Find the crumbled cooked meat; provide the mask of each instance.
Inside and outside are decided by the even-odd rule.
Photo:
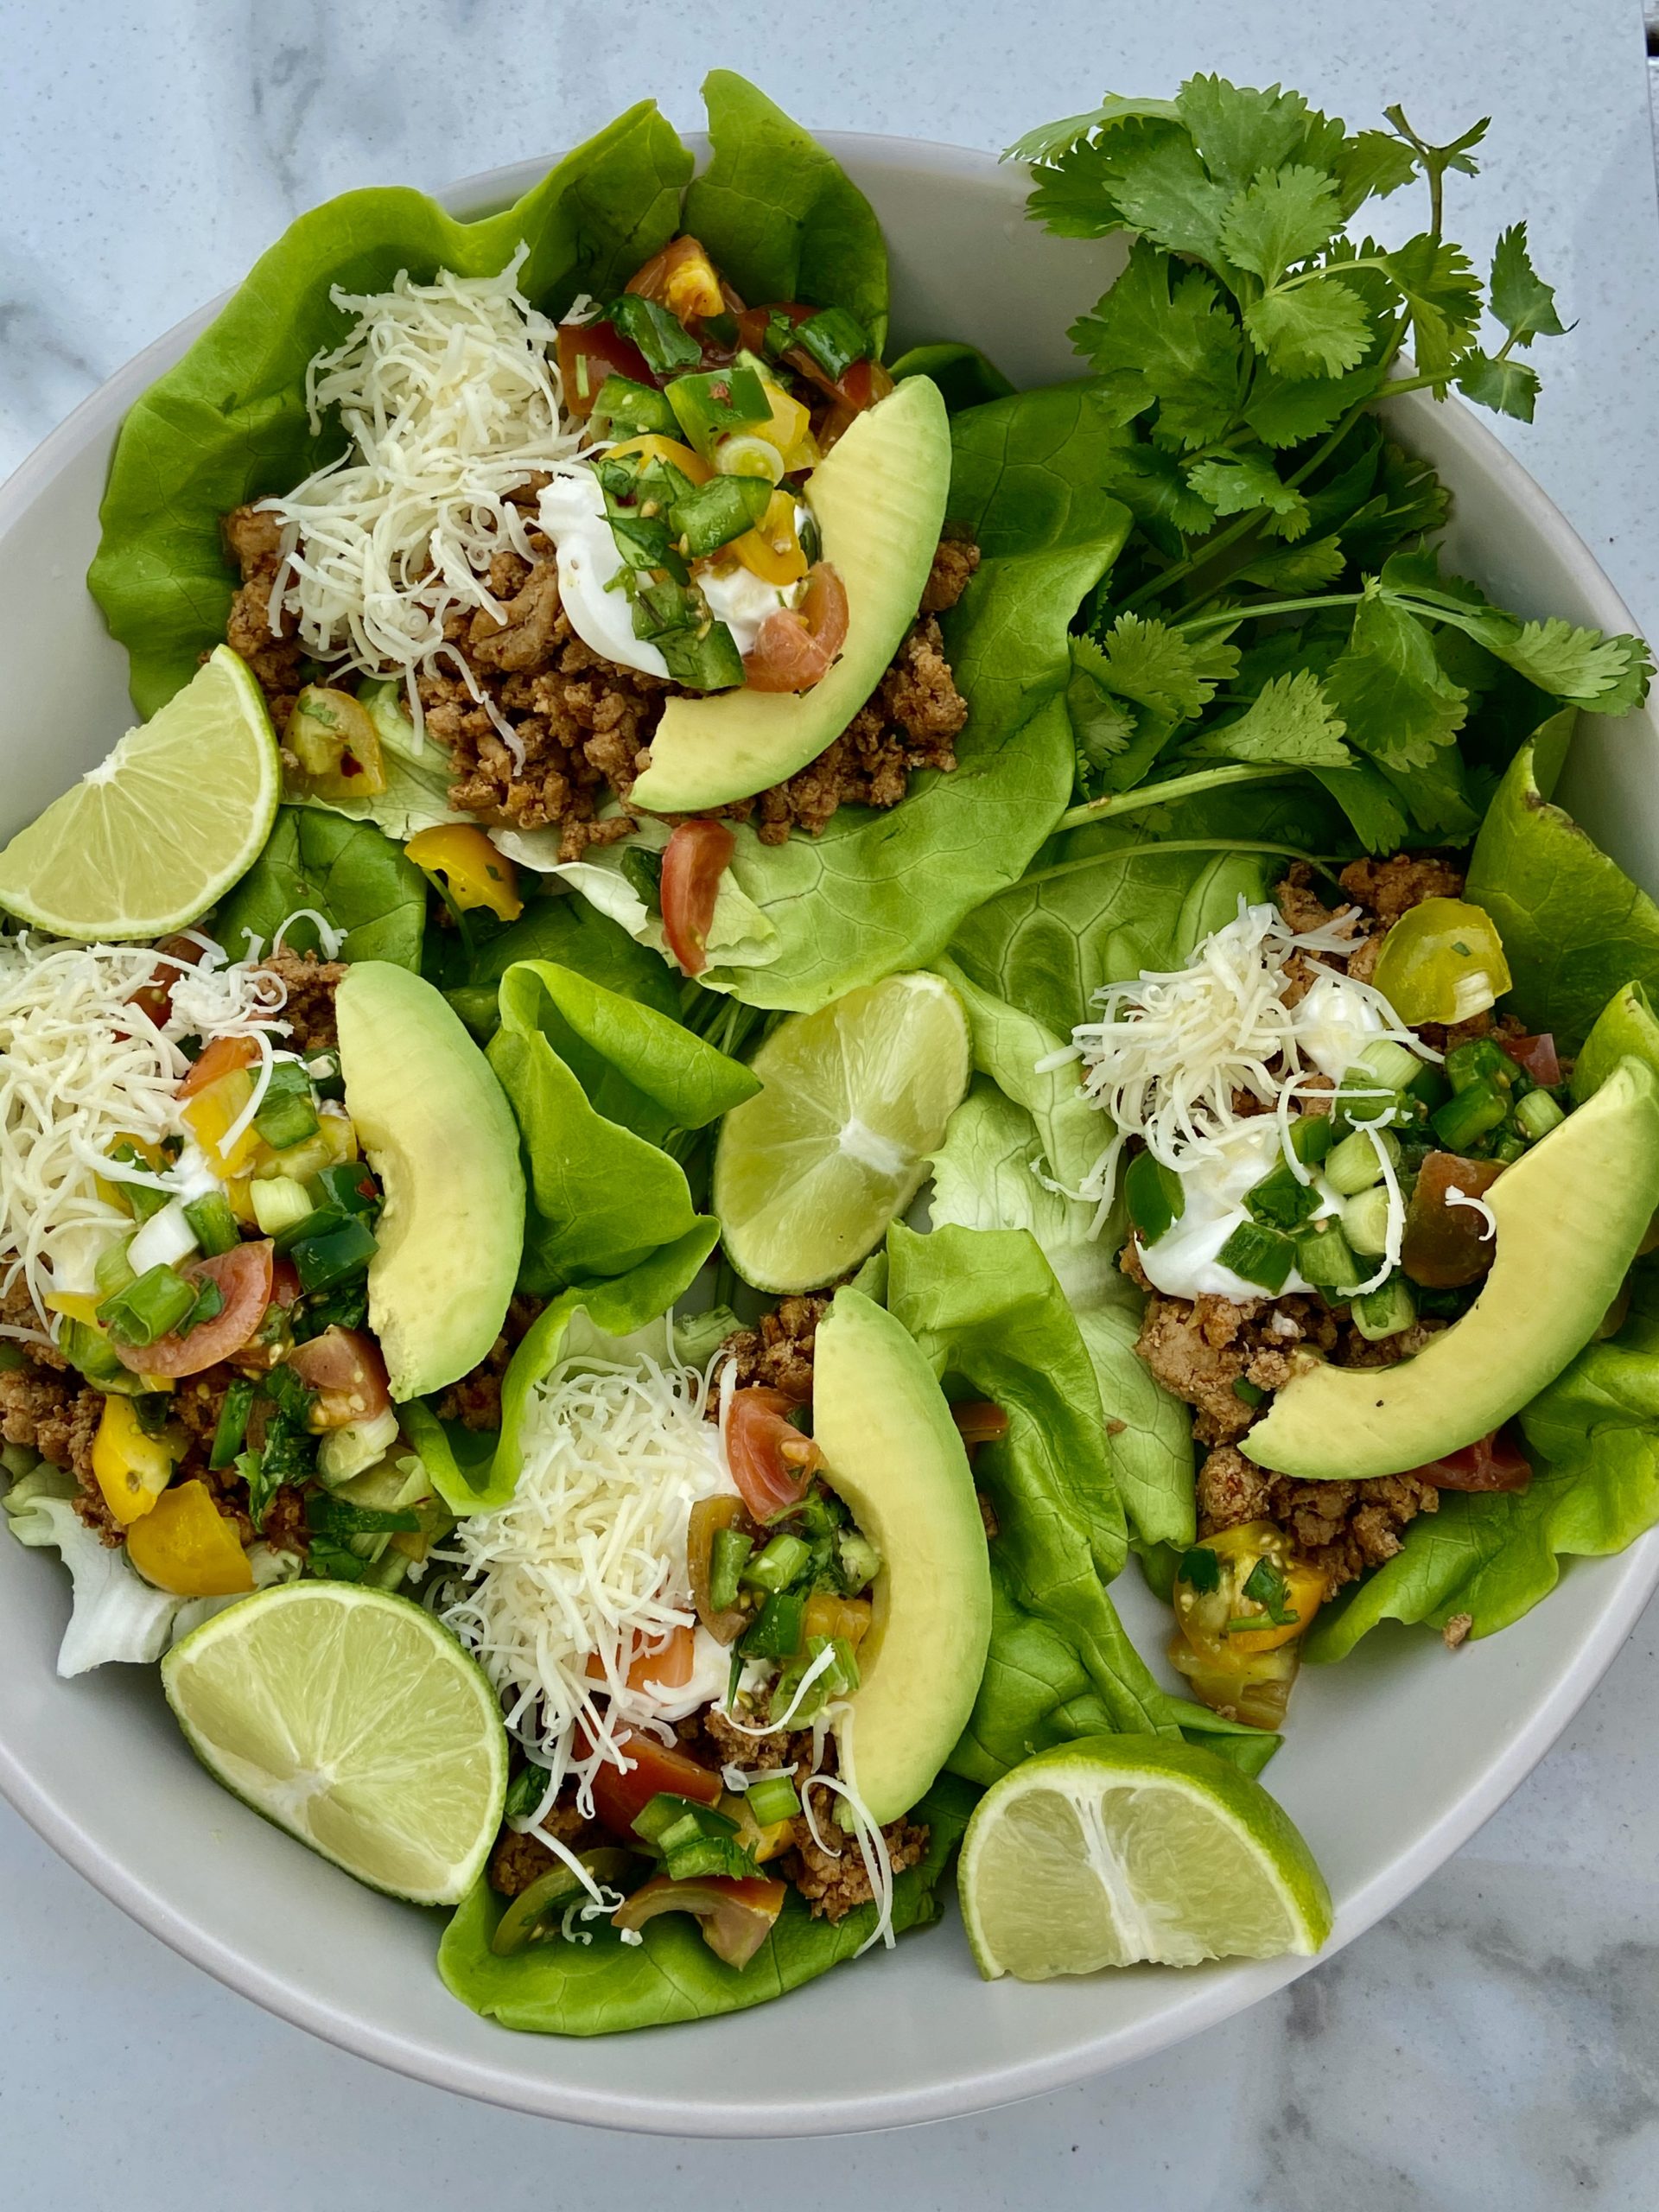
[[[1203,1444],[1224,1443],[1243,1433],[1257,1410],[1235,1387],[1243,1381],[1267,1391],[1281,1387],[1290,1373],[1288,1350],[1304,1342],[1330,1354],[1339,1341],[1336,1319],[1318,1298],[1302,1296],[1239,1303],[1208,1294],[1192,1301],[1151,1291],[1135,1350],[1158,1382],[1195,1408],[1194,1435]],[[1126,1272],[1133,1249],[1125,1252]]]
[[[225,518],[222,527],[226,552],[240,571],[242,584],[233,595],[227,622],[226,640],[245,662],[267,696],[276,729],[282,733],[304,682],[305,653],[285,620],[282,634],[273,634],[270,620],[270,599],[278,563],[282,526],[278,517],[244,505]]]
[[[1439,1492],[1411,1475],[1396,1475],[1361,1481],[1298,1482],[1259,1468],[1230,1444],[1210,1451],[1198,1471],[1197,1491],[1199,1536],[1244,1522],[1272,1519],[1287,1530],[1309,1560],[1324,1572],[1330,1593],[1401,1550],[1400,1530],[1420,1512],[1438,1510]]]
[[[957,604],[981,563],[980,547],[969,541],[944,538],[937,548],[921,601],[921,612],[931,614],[944,612]]]
[[[101,1394],[84,1384],[53,1353],[54,1367],[40,1364],[28,1350],[20,1366],[0,1370],[0,1440],[36,1452],[45,1462],[75,1475],[80,1486],[73,1502],[78,1515],[107,1545],[118,1546],[122,1535],[92,1471],[92,1451],[105,1402]]]
[[[458,1421],[474,1431],[495,1431],[501,1427],[501,1384],[513,1352],[543,1309],[543,1300],[521,1294],[511,1300],[502,1330],[484,1360],[446,1391],[437,1403],[439,1418]]]
[[[259,967],[278,976],[286,988],[287,995],[282,1017],[290,1028],[289,1042],[295,1050],[305,1052],[334,1047],[338,1041],[334,1000],[336,992],[347,970],[347,963],[319,960],[314,953],[302,954],[284,949],[263,957]]]
[[[797,1827],[797,1842],[784,1861],[789,1879],[809,1903],[812,1915],[838,1921],[855,1907],[871,1901],[874,1893],[861,1854],[849,1839],[836,1855],[819,1848],[803,1823]],[[889,1864],[895,1874],[919,1862],[927,1850],[930,1832],[925,1825],[901,1819],[882,1828],[881,1834]]]
[[[995,1541],[1000,1534],[1000,1525],[991,1500],[984,1491],[976,1490],[976,1494],[978,1510],[988,1542]],[[1116,1423],[1116,1431],[1120,1433],[1125,1424]],[[1114,1426],[1108,1422],[1109,1433]]]
[[[1443,1643],[1450,1651],[1458,1649],[1469,1635],[1473,1624],[1473,1616],[1468,1612],[1461,1612],[1449,1618],[1441,1631]]]
[[[445,624],[450,657],[417,680],[426,731],[452,753],[451,805],[490,823],[527,830],[557,829],[562,861],[630,835],[637,824],[626,811],[600,815],[613,798],[626,810],[634,784],[649,762],[652,737],[674,684],[601,658],[575,634],[561,605],[555,551],[532,527],[532,561],[506,551],[494,556],[488,582],[504,619],[484,608],[458,608]],[[763,842],[783,843],[796,827],[817,836],[843,804],[888,809],[905,798],[913,772],[956,768],[953,745],[968,710],[955,684],[935,614],[954,606],[980,562],[976,545],[944,539],[938,548],[918,616],[871,697],[822,756],[783,784],[719,810],[732,818],[753,821]],[[232,602],[230,641],[251,664],[282,728],[303,680],[299,645],[269,631],[269,602],[281,537],[276,518],[244,507],[226,518],[225,540],[245,579]],[[506,743],[495,716],[510,724],[515,744]]]
[[[1378,917],[1385,931],[1413,908],[1431,898],[1460,898],[1464,886],[1464,874],[1442,856],[1400,853],[1382,861],[1361,859],[1344,868],[1338,879],[1342,887],[1359,906]]]
[[[488,1872],[491,1887],[510,1898],[522,1893],[561,1860],[539,1836],[504,1827],[492,1853]],[[541,1824],[569,1848],[582,1850],[600,1839],[601,1832],[596,1823],[583,1818],[570,1802],[556,1801]]]
[[[1313,887],[1313,873],[1306,862],[1295,862],[1274,887],[1274,896],[1282,918],[1293,931],[1301,934],[1319,929],[1340,915],[1355,911],[1346,905],[1333,911],[1326,907]]]
[[[721,1349],[735,1363],[737,1386],[762,1385],[776,1389],[801,1403],[810,1402],[812,1392],[813,1356],[816,1330],[830,1306],[830,1295],[816,1294],[784,1298],[775,1310],[763,1317],[757,1330],[742,1330],[728,1338]]]
[[[28,1343],[27,1354],[37,1365],[62,1371],[69,1364],[45,1337],[45,1325],[20,1268],[7,1279],[4,1271],[16,1264],[12,1259],[0,1260],[0,1320],[9,1331],[32,1332],[41,1340]],[[10,1337],[0,1341],[16,1341]]]

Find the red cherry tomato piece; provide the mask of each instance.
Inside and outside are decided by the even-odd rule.
[[[258,1045],[251,1036],[221,1036],[208,1044],[181,1081],[177,1095],[181,1100],[188,1098],[229,1073],[252,1065],[260,1058]]]
[[[700,819],[682,823],[673,830],[664,854],[660,881],[660,897],[664,934],[671,952],[687,975],[696,976],[708,966],[707,936],[711,924],[721,877],[736,849],[734,834],[721,823]]]
[[[391,1403],[386,1366],[378,1345],[364,1332],[331,1325],[318,1336],[293,1348],[287,1361],[308,1388],[318,1394],[309,1419],[312,1427],[320,1431],[352,1425],[377,1418]]]
[[[1527,1488],[1533,1471],[1529,1459],[1502,1429],[1411,1471],[1421,1480],[1436,1488],[1471,1492],[1515,1491]]]
[[[655,1796],[664,1793],[683,1796],[711,1807],[718,1802],[723,1787],[720,1775],[643,1731],[625,1732],[618,1741],[631,1765],[626,1772],[609,1764],[602,1764],[594,1777],[593,1793],[596,1817],[613,1834],[622,1840],[635,1841],[632,1822]]]
[[[727,1428],[727,1446],[733,1478],[750,1516],[764,1524],[800,1503],[823,1458],[817,1446],[787,1419],[792,1402],[777,1389],[753,1387],[734,1393]]]
[[[203,948],[193,938],[178,934],[162,938],[156,946],[157,963],[150,981],[131,993],[128,1003],[141,1007],[158,1027],[165,1024],[170,1014],[173,986],[182,971],[179,963],[194,967],[200,962]]]
[[[566,412],[582,420],[592,412],[600,389],[608,375],[614,374],[652,386],[658,383],[640,352],[607,321],[599,321],[579,324],[560,324],[557,337],[557,358]]]
[[[817,563],[809,571],[804,595],[798,607],[779,609],[766,616],[743,664],[747,684],[756,691],[801,693],[812,688],[827,674],[844,643],[849,621],[846,591],[836,571],[826,563]]]
[[[134,1372],[171,1377],[195,1375],[233,1355],[256,1332],[270,1303],[272,1277],[272,1246],[269,1241],[244,1242],[231,1251],[195,1262],[181,1271],[188,1281],[212,1281],[225,1300],[219,1313],[183,1334],[171,1333],[143,1348],[130,1348],[111,1339],[111,1345],[123,1364]]]
[[[1548,1089],[1559,1084],[1563,1077],[1553,1033],[1541,1033],[1517,1037],[1499,1036],[1497,1040],[1503,1051],[1536,1083]]]

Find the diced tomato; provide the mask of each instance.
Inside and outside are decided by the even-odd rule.
[[[763,1877],[745,1878],[709,1877],[678,1881],[659,1875],[635,1890],[613,1916],[613,1926],[634,1931],[663,1912],[684,1911],[698,1917],[704,1942],[728,1965],[740,1969],[748,1963],[770,1934],[785,1902],[785,1884]]]
[[[779,609],[766,617],[743,663],[747,686],[757,691],[802,693],[814,687],[830,671],[844,642],[849,625],[849,607],[844,586],[834,568],[820,561],[809,571],[805,593],[798,607]]]
[[[188,1281],[212,1281],[225,1300],[219,1313],[181,1335],[171,1333],[146,1346],[130,1348],[111,1338],[111,1346],[124,1366],[136,1372],[174,1378],[198,1374],[235,1354],[257,1330],[270,1301],[273,1247],[268,1240],[242,1243],[231,1251],[197,1261],[181,1271]]]
[[[600,1767],[594,1777],[593,1794],[596,1816],[611,1833],[624,1840],[634,1840],[633,1821],[655,1796],[664,1793],[684,1796],[709,1806],[716,1804],[723,1789],[721,1776],[644,1731],[626,1732],[618,1743],[631,1764],[626,1773],[607,1763]]]
[[[998,1405],[987,1402],[957,1401],[950,1405],[951,1416],[965,1444],[971,1446],[1002,1440],[1008,1433],[1009,1421],[1007,1413]]]
[[[164,1025],[170,1014],[173,986],[181,971],[179,963],[193,967],[200,963],[203,949],[193,938],[175,934],[161,940],[156,947],[158,960],[150,981],[132,993],[128,1002],[141,1008],[157,1027]]]
[[[387,1370],[379,1348],[367,1334],[333,1325],[318,1336],[294,1347],[286,1362],[316,1395],[310,1415],[310,1427],[321,1432],[378,1418],[391,1404]]]
[[[880,363],[868,358],[851,364],[832,387],[837,397],[855,412],[865,411],[893,390],[893,379]]]
[[[787,1419],[792,1402],[782,1391],[763,1386],[737,1390],[733,1398],[727,1427],[727,1446],[733,1478],[749,1514],[764,1525],[800,1503],[823,1458],[817,1446]]]
[[[1533,1470],[1523,1452],[1506,1432],[1502,1429],[1412,1471],[1417,1478],[1436,1488],[1471,1492],[1516,1491],[1528,1487]]]
[[[687,975],[696,976],[708,966],[707,944],[721,878],[735,850],[735,836],[723,823],[701,819],[683,822],[674,829],[664,853],[659,887],[664,930],[670,951]]]
[[[1468,1160],[1448,1153],[1433,1153],[1423,1161],[1405,1217],[1401,1265],[1409,1279],[1428,1288],[1453,1288],[1472,1284],[1490,1268],[1496,1253],[1496,1241],[1483,1214],[1471,1205],[1455,1204],[1449,1194],[1454,1189],[1465,1198],[1482,1198],[1503,1173],[1502,1162]]]
[[[639,1652],[628,1669],[627,1680],[629,1688],[640,1691],[652,1687],[664,1690],[683,1688],[691,1680],[695,1653],[695,1632],[690,1625],[682,1625],[673,1630],[662,1649]]]
[[[273,1262],[271,1302],[284,1311],[291,1307],[300,1295],[300,1283],[296,1267],[291,1260],[284,1256],[276,1258]]]
[[[191,1067],[179,1086],[178,1097],[183,1100],[193,1096],[226,1075],[251,1065],[260,1058],[258,1045],[251,1035],[221,1036],[209,1043]]]
[[[1496,1040],[1502,1050],[1538,1084],[1551,1089],[1561,1082],[1562,1073],[1553,1034],[1547,1033],[1516,1037],[1499,1035]]]
[[[591,413],[600,389],[607,376],[613,373],[652,386],[658,383],[640,352],[607,321],[597,321],[578,324],[560,324],[557,337],[557,357],[566,413],[582,420]]]

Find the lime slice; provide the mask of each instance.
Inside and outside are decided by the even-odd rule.
[[[496,1697],[478,1665],[428,1613],[407,1599],[359,1585],[307,1580],[259,1593],[216,1614],[181,1640],[162,1661],[162,1686],[192,1748],[213,1776],[255,1809],[365,1883],[420,1904],[457,1903],[475,1882],[500,1825],[507,1768],[505,1728]]]
[[[821,1011],[786,1020],[753,1057],[753,1069],[764,1088],[726,1115],[719,1136],[713,1176],[713,1200],[730,1262],[750,1285],[773,1293],[801,1292],[831,1281],[867,1255],[913,1198],[969,1081],[969,1042],[966,1016],[954,992],[936,975],[898,974],[842,997]]]
[[[280,755],[264,696],[244,662],[222,645],[193,678],[147,725],[127,732],[110,754],[0,851],[0,906],[29,925],[68,938],[87,941],[155,938],[196,920],[250,867],[270,834],[280,792]]]
[[[977,1806],[964,1835],[958,1886],[967,1932],[982,1975],[1036,1980],[1145,1961],[1185,1967],[1226,1955],[1260,1958],[1317,1952],[1331,1931],[1332,1909],[1328,1889],[1300,1832],[1261,1785],[1213,1754],[1168,1738],[1129,1736],[1092,1738],[1033,1757],[995,1784]]]

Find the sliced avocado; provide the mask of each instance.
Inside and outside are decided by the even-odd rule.
[[[353,963],[338,991],[336,1007],[346,1104],[385,1197],[368,1279],[370,1322],[387,1360],[392,1398],[402,1402],[442,1389],[467,1373],[487,1354],[500,1330],[518,1269],[524,1224],[524,1190],[517,1128],[505,1095],[478,1046],[436,988],[405,969],[380,961]]]
[[[983,1673],[991,1626],[991,1587],[987,1541],[965,1451],[934,1374],[910,1335],[887,1311],[849,1287],[840,1291],[816,1338],[813,1436],[824,1454],[826,1474],[884,1562],[873,1586],[874,1622],[858,1655],[861,1684],[850,1700],[850,1733],[837,1731],[842,1762],[873,1820],[883,1825],[909,1810],[931,1784],[968,1721]]]
[[[1613,995],[1597,1019],[1573,1068],[1570,1085],[1574,1099],[1582,1103],[1599,1090],[1621,1058],[1627,1057],[1643,1060],[1659,1075],[1659,1021],[1646,990],[1639,982],[1631,982]]]
[[[944,401],[931,379],[912,377],[854,422],[808,480],[807,500],[821,532],[823,559],[836,569],[848,594],[849,628],[840,657],[821,683],[804,695],[766,693],[744,689],[670,700],[652,741],[651,766],[632,788],[630,803],[661,814],[718,806],[769,788],[809,764],[842,733],[869,696],[916,615],[944,523],[952,451]]]
[[[1486,1196],[1497,1225],[1496,1257],[1481,1294],[1469,1311],[1414,1357],[1389,1370],[1338,1368],[1311,1356],[1277,1395],[1268,1415],[1241,1440],[1242,1450],[1262,1466],[1303,1479],[1370,1478],[1422,1466],[1492,1432],[1535,1396],[1591,1339],[1618,1293],[1659,1202],[1659,1078],[1643,1062],[1626,1057],[1588,1100],[1501,1176]]]

